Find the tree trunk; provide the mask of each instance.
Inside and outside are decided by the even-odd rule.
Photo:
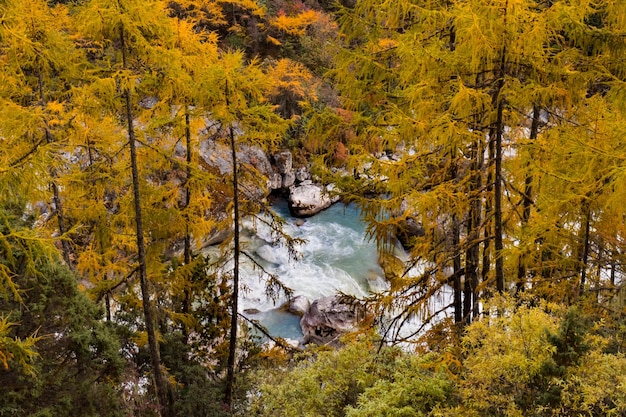
[[[184,214],[185,226],[184,249],[183,257],[185,266],[190,265],[192,257],[191,248],[191,238],[189,213],[188,213],[191,196],[189,181],[191,177],[191,165],[192,159],[191,155],[192,149],[191,140],[190,117],[188,111],[185,114],[185,129],[186,151],[186,166],[185,189]],[[191,306],[191,290],[186,286],[184,290],[182,309],[183,314],[189,314]],[[189,331],[186,324],[183,322],[183,340],[186,345],[188,342]]]
[[[584,228],[583,236],[582,249],[580,259],[580,287],[579,291],[580,295],[583,295],[585,288],[588,263],[589,252],[590,248],[590,234],[591,214],[590,205],[589,201],[584,201],[583,204]]]
[[[230,409],[232,405],[235,374],[235,365],[237,337],[238,288],[239,282],[240,235],[239,222],[238,174],[237,159],[234,132],[231,124],[229,131],[233,169],[233,199],[234,221],[234,259],[233,282],[231,301],[231,320],[229,346],[229,353],[227,365],[227,373],[225,395],[225,403]]]
[[[67,266],[72,270],[74,269],[72,261],[72,248],[70,243],[67,239],[65,235],[67,231],[63,209],[58,186],[56,182],[57,174],[55,168],[50,168],[50,174],[52,179],[50,185],[53,195],[54,213],[56,214],[60,237],[61,235],[62,256]],[[43,78],[40,71],[37,71],[38,89],[41,108],[46,108],[46,103],[43,84]],[[47,144],[51,144],[53,142],[53,138],[49,130],[47,124],[44,128],[45,139]]]
[[[497,111],[495,125],[495,158],[494,181],[494,240],[495,272],[496,288],[499,293],[503,292],[505,287],[504,282],[503,253],[503,224],[502,201],[503,193],[502,160],[503,134],[504,126],[503,113],[505,101],[502,95],[502,90],[504,86],[504,78],[506,74],[506,60],[507,48],[505,43],[502,48],[502,53],[500,63],[500,67],[497,74],[497,87],[493,97],[493,103],[496,107]],[[507,24],[508,0],[504,4],[504,28]]]
[[[522,230],[527,226],[530,218],[532,202],[532,195],[533,191],[532,187],[533,177],[531,172],[527,172],[525,179],[525,183],[523,199],[522,222]],[[519,255],[518,263],[517,286],[517,292],[525,290],[526,280],[526,261],[524,253]],[[539,121],[541,111],[539,105],[534,105],[529,139],[532,143],[537,139],[539,128]],[[527,167],[531,164],[528,162]]]
[[[148,340],[150,356],[152,364],[158,400],[160,408],[160,414],[165,417],[169,416],[170,405],[168,399],[168,387],[161,368],[159,346],[155,330],[155,317],[152,306],[147,275],[145,245],[143,233],[143,227],[137,156],[136,151],[136,140],[133,122],[133,115],[129,88],[124,88],[123,94],[125,102],[125,116],[126,114],[131,163],[133,191],[134,211],[136,227],[136,239],[138,254],[138,269],[142,299],[144,318]],[[120,25],[120,38],[123,68],[127,70],[127,63],[124,27]]]
[[[460,226],[456,215],[453,215],[452,220],[452,241],[454,254],[453,255],[453,273],[454,278],[453,280],[454,298],[453,302],[454,306],[454,316],[456,324],[463,322],[462,300],[461,283],[461,264],[460,241]]]
[[[497,107],[496,133],[495,142],[495,163],[494,186],[494,232],[495,278],[497,291],[501,293],[504,291],[504,277],[502,252],[503,248],[503,239],[502,188],[502,147],[503,125],[503,111],[504,103],[503,99],[499,96]],[[498,96],[501,94],[498,91]]]
[[[485,192],[485,221],[483,237],[484,242],[483,245],[481,278],[483,283],[489,281],[489,276],[491,269],[491,240],[493,237],[492,227],[493,223],[493,195],[494,173],[495,145],[493,129],[492,127],[489,132],[488,151],[487,174]]]
[[[467,236],[466,263],[465,268],[466,274],[465,297],[469,298],[471,302],[467,301],[466,313],[464,314],[468,323],[478,315],[478,280],[479,246],[478,242],[481,219],[481,200],[479,192],[482,186],[482,152],[480,144],[477,141],[472,152],[472,179],[468,194],[471,199],[467,222]]]

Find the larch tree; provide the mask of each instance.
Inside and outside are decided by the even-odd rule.
[[[128,148],[130,161],[119,157],[117,161],[121,174],[130,175],[130,182],[120,189],[124,194],[115,196],[122,217],[128,216],[126,225],[134,227],[133,242],[127,241],[124,249],[133,255],[133,265],[127,276],[137,275],[141,297],[140,301],[150,357],[155,390],[161,415],[171,415],[170,387],[161,364],[153,286],[156,278],[161,275],[161,262],[157,262],[161,254],[154,251],[163,231],[158,226],[167,227],[168,223],[158,216],[169,211],[151,203],[159,200],[170,201],[172,195],[178,195],[178,189],[173,193],[168,188],[159,189],[153,173],[146,170],[155,158],[150,156],[158,146],[142,127],[142,117],[152,106],[147,104],[156,93],[154,88],[159,85],[159,79],[167,74],[168,64],[166,51],[175,44],[175,30],[162,2],[138,3],[106,0],[88,2],[81,7],[77,16],[82,36],[100,47],[98,59],[95,63],[98,73],[92,87],[102,102],[100,112],[124,122],[111,134],[118,142],[111,142],[109,146],[123,151]],[[126,293],[133,298],[132,290]]]
[[[275,150],[282,140],[287,124],[274,110],[273,106],[266,101],[266,97],[276,80],[265,72],[256,61],[247,62],[242,52],[224,52],[220,58],[220,68],[215,68],[200,80],[199,87],[207,94],[204,103],[208,103],[209,116],[216,124],[214,140],[227,142],[230,154],[232,190],[226,210],[230,221],[232,215],[233,227],[232,256],[233,264],[231,284],[231,320],[225,394],[225,402],[230,408],[232,404],[235,380],[238,318],[239,269],[240,257],[245,254],[240,243],[240,223],[243,216],[254,216],[265,210],[261,195],[267,186],[267,178],[261,176],[253,164],[243,164],[237,159],[242,147],[256,146],[266,151]],[[269,277],[268,287],[281,287],[280,283]]]
[[[447,304],[434,309],[432,297],[451,285],[455,321],[469,321],[478,314],[478,297],[483,293],[508,291],[516,280],[519,288],[526,287],[530,270],[519,271],[520,249],[536,245],[541,238],[527,234],[538,210],[534,204],[539,192],[529,151],[531,144],[556,124],[544,121],[546,114],[573,115],[601,80],[610,78],[615,85],[620,73],[616,63],[601,65],[623,48],[617,23],[622,12],[612,3],[478,0],[474,1],[430,1],[390,3],[373,1],[358,2],[353,8],[340,9],[340,23],[345,45],[331,74],[339,89],[344,110],[327,109],[311,123],[309,134],[315,143],[338,139],[346,145],[352,155],[345,167],[354,175],[336,179],[348,199],[361,205],[372,236],[384,244],[411,221],[415,233],[408,244],[411,258],[406,269],[392,273],[391,290],[378,298],[384,307],[398,313],[395,320],[400,323],[417,314],[426,320],[447,311]],[[578,252],[578,265],[590,255],[584,244]],[[607,15],[610,8],[612,17],[595,28],[593,22]],[[383,197],[363,198],[363,188],[371,195]],[[328,128],[326,122],[335,119],[335,128]],[[347,110],[349,118],[340,115]]]
[[[9,192],[24,195],[33,206],[44,201],[46,205],[47,218],[43,225],[52,231],[51,235],[58,236],[64,260],[71,269],[74,265],[73,252],[69,234],[71,226],[63,207],[62,188],[64,171],[72,158],[68,145],[74,133],[71,126],[73,115],[71,104],[73,88],[80,84],[86,67],[83,55],[75,47],[70,35],[72,30],[68,10],[63,6],[49,7],[46,2],[35,1],[19,2],[8,1],[2,4],[2,27],[0,31],[3,85],[0,94],[2,110],[0,131],[4,141],[2,160],[4,168],[3,182],[11,180]]]
[[[54,259],[54,247],[58,244],[66,264],[71,267],[73,263],[69,234],[71,227],[63,208],[60,186],[64,169],[69,162],[66,145],[72,133],[69,106],[73,87],[80,83],[83,56],[75,49],[70,36],[71,30],[67,9],[63,6],[49,7],[46,2],[33,0],[21,2],[7,1],[0,4],[0,78],[0,188],[2,196],[0,215],[2,226],[0,233],[3,250],[0,272],[0,292],[7,305],[15,306],[23,301],[24,288],[13,282],[25,274],[38,277],[37,263]],[[10,335],[19,333],[19,321],[12,322],[10,316],[2,314],[1,327],[0,357],[4,366],[19,363],[27,370],[35,354],[36,343],[39,339],[33,335],[19,340]],[[15,227],[19,216],[32,222],[32,230]]]
[[[114,126],[112,139],[98,155],[113,160],[113,171],[123,173],[127,162],[119,156],[129,144],[132,183],[117,179],[109,193],[113,197],[101,196],[102,213],[112,221],[104,228],[124,231],[115,235],[114,252],[133,261],[134,267],[111,282],[100,281],[101,289],[109,291],[116,286],[129,287],[117,300],[128,308],[142,304],[156,387],[163,413],[167,413],[168,387],[162,387],[159,381],[157,325],[163,335],[170,332],[172,323],[181,323],[183,333],[193,332],[195,340],[211,333],[201,327],[208,322],[192,310],[202,311],[216,299],[223,303],[225,287],[209,280],[225,276],[218,271],[209,279],[198,279],[211,273],[204,257],[192,255],[216,229],[229,229],[235,216],[235,237],[240,217],[263,211],[262,195],[268,180],[258,172],[253,163],[240,165],[236,161],[240,146],[256,146],[266,151],[274,150],[282,140],[287,124],[265,98],[275,89],[279,77],[271,77],[273,65],[263,68],[256,60],[248,61],[242,52],[218,51],[216,35],[194,32],[194,21],[168,17],[163,3],[154,2],[148,11],[137,11],[132,4],[110,2],[92,2],[85,5],[78,15],[86,45],[94,49],[97,77],[84,91],[84,105],[96,111],[89,116],[97,119],[98,111],[105,125]],[[231,340],[229,352],[226,403],[231,403],[236,359],[238,269],[236,264],[234,271],[225,275],[232,278],[229,291]],[[215,168],[196,149],[210,149],[220,141],[229,148],[237,178],[232,179],[233,189],[227,189]],[[102,277],[102,266],[111,262],[86,253],[84,267]],[[142,299],[135,300],[131,276],[138,272]],[[183,243],[182,259],[178,260],[177,243]],[[158,286],[158,296],[152,300],[154,292],[147,285]],[[153,300],[160,305],[157,314],[153,315]],[[270,279],[267,284],[280,287],[278,282]],[[127,235],[132,224],[136,228],[131,235]],[[126,236],[134,236],[138,240],[132,243]],[[225,245],[225,254],[230,257],[230,249]]]

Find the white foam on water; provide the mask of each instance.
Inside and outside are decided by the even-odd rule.
[[[287,220],[283,230],[292,237],[306,239],[305,243],[298,248],[299,259],[290,258],[288,250],[284,244],[272,244],[273,238],[270,227],[263,222],[246,220],[243,227],[248,231],[256,230],[255,234],[247,239],[246,249],[266,271],[278,277],[283,284],[292,290],[294,296],[304,296],[311,300],[340,293],[363,297],[368,296],[370,289],[370,282],[377,289],[384,287],[382,273],[377,263],[377,253],[375,244],[364,240],[365,229],[358,217],[358,212],[353,208],[346,209],[341,206],[333,206],[321,215],[306,219],[301,226],[296,226],[296,220],[290,217],[285,206],[278,205],[277,212]],[[264,312],[270,311],[287,300],[284,296],[275,301],[265,297],[265,279],[261,271],[248,260],[242,259],[241,278],[242,287],[241,310],[254,309]]]

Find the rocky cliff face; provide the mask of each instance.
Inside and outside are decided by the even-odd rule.
[[[293,157],[290,151],[284,151],[274,154],[271,158],[273,169],[269,176],[269,188],[274,191],[280,192],[287,195],[291,214],[296,217],[308,217],[313,215],[328,207],[339,199],[337,196],[332,196],[333,186],[325,186],[313,183],[309,170],[305,167],[300,167],[294,170],[293,161]]]

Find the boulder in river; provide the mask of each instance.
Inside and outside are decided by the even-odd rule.
[[[292,298],[282,306],[283,309],[290,313],[294,314],[298,316],[302,316],[309,310],[311,303],[307,297],[301,295]]]
[[[304,337],[303,344],[314,343],[320,345],[328,344],[337,345],[339,337],[343,334],[357,330],[359,323],[365,318],[365,311],[361,305],[354,303],[350,303],[341,296],[337,295],[318,299],[313,302],[308,310],[303,316],[300,323]]]
[[[325,187],[306,181],[289,189],[289,197],[288,201],[290,210],[293,216],[298,217],[310,217],[327,208],[335,202],[339,200],[339,196],[332,196],[327,194],[333,190],[332,184]]]

